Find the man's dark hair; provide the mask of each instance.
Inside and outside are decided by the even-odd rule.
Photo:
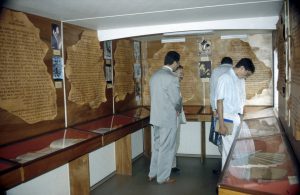
[[[183,69],[183,67],[184,66],[180,65],[176,68],[177,69],[173,71],[175,72],[180,69],[184,70]]]
[[[233,64],[233,62],[232,58],[228,57],[224,57],[223,59],[222,57],[221,64]]]
[[[173,61],[178,62],[180,59],[180,54],[175,51],[170,51],[166,54],[164,62],[165,65],[171,65],[175,62]]]
[[[242,66],[248,71],[251,71],[253,74],[255,71],[255,67],[251,59],[247,58],[242,58],[236,65],[237,69],[238,68]]]

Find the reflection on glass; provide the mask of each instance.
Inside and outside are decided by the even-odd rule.
[[[131,117],[118,115],[111,115],[109,116],[94,120],[95,121],[90,121],[86,123],[74,126],[74,128],[81,130],[90,131],[101,134],[104,134],[109,133],[117,129],[133,123],[137,120],[136,119]]]
[[[42,135],[28,140],[17,142],[17,143],[1,147],[0,148],[0,157],[21,163],[25,163],[36,159],[50,154],[57,151],[71,146],[93,137],[97,135],[90,133],[68,128],[69,129],[64,129]]]
[[[120,113],[118,114],[121,115],[131,117],[137,118],[138,119],[142,119],[146,118],[150,116],[150,111],[148,109],[141,107],[134,109]]]
[[[246,123],[250,131],[250,137],[257,137],[273,135],[281,133],[280,132],[280,128],[279,128],[277,119],[274,117],[269,117],[265,118],[261,118],[255,119],[244,120],[244,123]],[[240,135],[239,134],[239,138],[246,138],[246,136]]]
[[[297,194],[300,189],[297,181],[298,181],[296,166],[292,160],[287,150],[285,143],[281,134],[253,138],[238,139],[235,144],[232,152],[224,169],[224,173],[221,179],[220,186],[229,186],[237,191],[245,191],[249,192],[249,190],[254,193],[259,194],[259,192],[267,192],[273,194]],[[248,147],[251,142],[254,144],[255,150],[250,152]]]

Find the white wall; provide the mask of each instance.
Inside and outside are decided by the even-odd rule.
[[[89,160],[90,180],[90,186],[94,185],[103,179],[107,176],[115,171],[116,171],[115,152],[115,143],[112,143],[108,145],[95,151],[90,153],[89,156]]]
[[[221,157],[221,156],[217,146],[216,146],[210,142],[209,141],[209,137],[210,127],[211,123],[209,122],[207,122],[206,125],[206,154],[208,158],[213,156],[216,157],[222,158]]]
[[[132,152],[132,159],[136,158],[139,155],[143,153],[143,143],[144,145],[143,136],[143,129],[140,130],[135,132],[136,133],[131,134],[131,138]]]
[[[182,124],[179,131],[179,147],[177,151],[178,154],[184,154],[197,155],[199,156],[201,152],[200,148],[201,144],[200,145],[201,140],[200,133],[200,122],[187,122],[187,124]]]
[[[182,124],[179,133],[180,136],[179,141],[179,147],[176,154],[185,155],[183,154],[199,156],[201,155],[201,131],[200,133],[201,123],[199,122],[187,122],[187,124]],[[206,128],[205,132],[206,136],[206,155],[209,156],[220,156],[220,154],[217,147],[209,142],[208,137],[209,137],[210,123],[206,122],[205,128]]]
[[[178,133],[177,143],[178,143],[177,155],[178,155],[185,156],[183,155],[191,156],[200,157],[201,153],[201,135],[200,131],[201,123],[199,122],[187,122],[186,124],[182,124]],[[211,143],[210,144],[209,140],[210,122],[206,122],[205,126],[206,130],[205,129],[206,137],[206,153],[207,157],[220,157],[220,154],[217,147]],[[151,128],[151,135],[153,135],[153,131]],[[152,137],[152,141],[153,143],[153,139]]]
[[[68,195],[70,194],[69,173],[69,168],[68,164],[66,164],[42,175],[31,180],[7,191],[7,195],[60,195]]]

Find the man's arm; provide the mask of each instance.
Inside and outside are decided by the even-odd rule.
[[[221,100],[217,100],[217,110],[219,121],[219,131],[222,135],[226,135],[228,131],[227,127],[225,126],[223,112],[223,99],[219,99]]]
[[[168,89],[168,94],[171,102],[174,106],[176,111],[179,113],[182,111],[182,98],[180,94],[180,87],[178,78],[174,77],[172,83],[170,83],[170,84],[167,89]]]
[[[214,77],[214,70],[211,75],[210,84],[210,102],[214,117],[215,115],[216,117],[216,113],[215,108],[216,110],[215,106],[216,108],[214,101],[215,97],[213,96],[215,96],[214,89],[215,88],[214,83],[215,78]]]

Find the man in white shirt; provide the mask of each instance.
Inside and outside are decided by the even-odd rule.
[[[221,61],[221,64],[212,71],[210,82],[210,98],[211,106],[213,113],[213,115],[211,121],[211,128],[209,136],[209,141],[216,143],[219,135],[215,132],[215,123],[217,115],[217,111],[216,113],[217,108],[215,102],[215,92],[217,84],[219,77],[233,67],[233,62],[232,58],[228,57],[223,57]],[[221,154],[222,154],[222,145],[221,142],[219,146],[218,144],[218,148]],[[220,170],[218,169],[214,169],[213,172],[215,174],[219,174],[220,172]]]
[[[215,99],[215,90],[218,80],[218,79],[220,76],[231,68],[232,68],[233,60],[229,57],[224,57],[223,59],[222,57],[221,63],[218,67],[213,70],[212,73],[210,83],[210,99],[212,110],[215,117],[216,114],[216,107],[214,99]]]
[[[219,120],[219,131],[222,135],[222,145],[223,143],[222,152],[222,168],[223,168],[232,144],[238,132],[239,127],[241,123],[241,119],[240,117],[243,113],[243,108],[245,104],[246,97],[245,88],[245,79],[251,75],[255,72],[255,67],[251,59],[247,58],[242,58],[235,67],[230,69],[221,76],[218,80],[215,92],[215,98],[214,100],[217,107],[217,112]],[[228,119],[233,121],[232,133],[228,135],[229,129],[225,124],[223,119]],[[250,151],[254,150],[254,146],[252,142],[250,144],[245,146],[244,151]],[[246,135],[250,135],[249,129],[245,128],[241,128],[242,130],[241,134]]]

